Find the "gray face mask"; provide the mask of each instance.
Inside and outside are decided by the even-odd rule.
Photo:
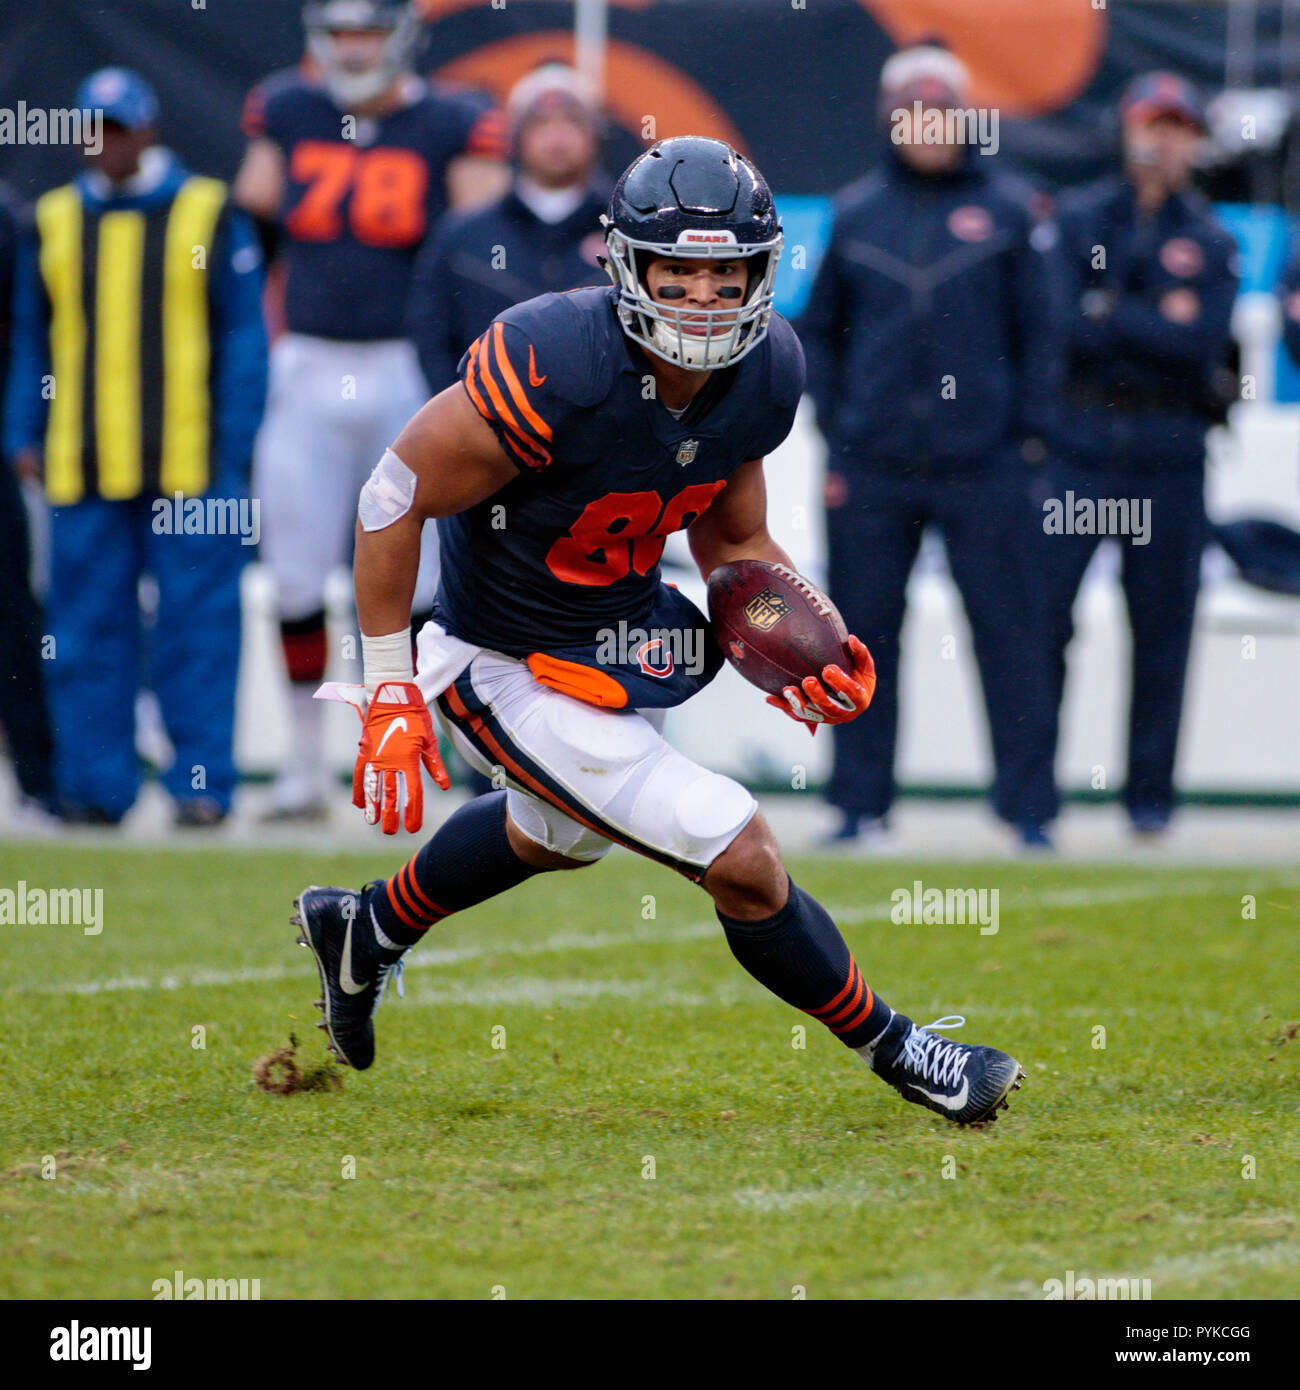
[[[383,21],[367,17],[368,11],[350,16],[331,12],[329,4],[308,10],[307,50],[321,73],[323,83],[335,102],[346,109],[374,100],[410,65],[420,28],[420,20],[413,6],[407,6],[400,14],[384,41],[378,63],[359,69],[343,60],[335,35],[353,30],[384,27]]]
[[[766,335],[773,307],[773,286],[783,239],[780,234],[758,251],[748,251],[754,271],[743,301],[718,309],[700,310],[652,299],[639,276],[636,253],[687,257],[698,256],[703,246],[685,244],[672,245],[634,241],[610,226],[603,217],[609,254],[604,267],[619,289],[619,317],[626,333],[663,361],[692,370],[711,370],[736,363],[756,347]]]

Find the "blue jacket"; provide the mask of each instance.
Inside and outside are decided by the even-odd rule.
[[[1285,347],[1293,362],[1300,365],[1300,249],[1294,252],[1284,268],[1278,286],[1278,291],[1282,304],[1282,330]]]
[[[1070,313],[1067,377],[1060,446],[1067,459],[1084,464],[1127,467],[1201,466],[1208,423],[1207,394],[1214,373],[1227,361],[1231,346],[1230,321],[1238,284],[1235,242],[1200,195],[1191,191],[1171,196],[1151,218],[1139,216],[1132,185],[1118,174],[1063,197],[1058,215],[1065,257]]]
[[[1033,194],[972,151],[952,174],[928,177],[914,171],[890,149],[880,167],[836,196],[831,239],[798,326],[808,361],[808,387],[837,467],[857,463],[891,468],[951,469],[974,465],[1051,433],[1060,372],[1061,282],[1054,226],[1031,211]]]
[[[572,214],[553,225],[540,220],[512,190],[486,208],[448,216],[422,251],[414,276],[408,313],[408,332],[416,346],[431,392],[436,394],[457,380],[457,365],[467,347],[505,309],[541,294],[606,284],[609,278],[594,259],[605,250],[598,219],[608,203],[594,188]]]
[[[247,485],[253,441],[263,413],[267,373],[267,342],[262,310],[264,271],[260,242],[249,218],[229,203],[222,212],[209,268],[208,283],[213,439],[212,477],[214,490],[239,489]],[[18,252],[13,291],[12,363],[5,394],[3,448],[6,459],[25,447],[44,447],[48,407],[41,382],[50,372],[50,308],[39,267],[35,229],[24,234]],[[75,181],[88,216],[115,210],[147,210],[171,202],[190,172],[167,151],[167,166],[159,181],[142,193],[101,197],[98,182],[83,172]]]
[[[6,185],[0,185],[0,401],[2,401],[11,351],[11,309],[14,273],[22,223],[21,210],[16,198]]]

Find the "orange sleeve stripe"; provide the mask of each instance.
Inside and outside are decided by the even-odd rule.
[[[503,327],[499,321],[493,325],[493,340],[494,354],[510,392],[524,417],[532,426],[541,439],[551,441],[553,437],[552,429],[533,409],[509,360],[505,349]]]
[[[487,422],[504,425],[511,437],[509,446],[521,455],[519,461],[530,467],[543,467],[550,462],[550,454],[539,453],[537,445],[527,440],[516,442],[514,434],[493,408],[483,397],[478,383],[481,377],[480,366],[480,350],[485,340],[481,337],[471,344],[466,370],[465,385],[477,410]]]
[[[495,417],[500,423],[512,428],[514,432],[522,436],[524,432],[511,409],[494,377],[489,359],[490,347],[489,335],[485,334],[483,338],[484,348],[477,363],[482,381],[496,408]]]
[[[491,421],[493,417],[491,410],[483,399],[475,380],[477,372],[477,358],[480,347],[481,339],[476,339],[471,345],[467,364],[465,381],[466,387],[476,408],[485,420]]]
[[[496,108],[485,112],[477,119],[468,136],[465,149],[467,153],[478,156],[493,158],[503,158],[507,151],[507,143],[504,119],[502,113]]]
[[[241,132],[250,139],[263,137],[266,133],[265,116],[265,95],[261,85],[253,87],[246,96],[241,115]]]
[[[852,990],[858,975],[856,961],[851,957],[849,970],[845,984],[838,994],[824,1006],[806,1011],[819,1018],[836,1010]]]
[[[493,375],[489,359],[490,348],[485,334],[483,338],[484,347],[475,364],[480,379],[486,389],[495,409],[484,413],[486,418],[502,425],[512,437],[520,451],[536,459],[536,466],[544,466],[552,460],[550,454],[531,436],[527,434],[513,413]]]

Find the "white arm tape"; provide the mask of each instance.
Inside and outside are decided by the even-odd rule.
[[[378,686],[386,681],[410,683],[414,675],[411,648],[410,626],[399,632],[378,636],[361,635],[364,681],[369,696],[373,698]]]
[[[358,503],[358,516],[364,531],[377,531],[392,525],[411,509],[417,486],[417,477],[391,449],[385,452],[361,490]]]

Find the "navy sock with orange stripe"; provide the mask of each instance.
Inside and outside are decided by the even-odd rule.
[[[754,978],[783,1000],[825,1024],[850,1048],[859,1050],[879,1040],[895,1015],[889,1005],[869,988],[836,925],[819,903],[790,880],[788,900],[782,910],[770,918],[749,922],[717,913],[733,955]]]
[[[443,918],[514,887],[538,871],[515,855],[506,835],[506,792],[500,791],[475,798],[459,808],[411,860],[389,880],[375,884],[366,895],[381,946],[404,949],[416,943],[428,928]]]

